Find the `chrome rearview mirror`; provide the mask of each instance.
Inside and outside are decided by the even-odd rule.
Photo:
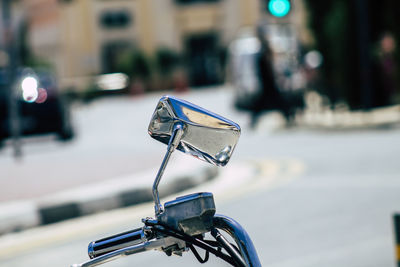
[[[175,128],[179,123],[183,129],[183,134],[177,147],[178,150],[213,164],[220,166],[225,166],[228,162],[240,136],[240,129],[239,125],[218,115],[186,101],[170,96],[163,96],[160,100],[153,114],[148,130],[150,136],[168,145]]]
[[[150,136],[168,145],[168,149],[155,180],[153,186],[153,198],[155,202],[155,206],[156,216],[163,212],[163,208],[159,200],[158,189],[158,185],[167,163],[172,152],[176,149],[200,159],[218,166],[225,166],[228,162],[232,154],[240,136],[240,126],[237,124],[214,113],[186,101],[170,96],[165,96],[160,99],[154,112],[148,128]]]

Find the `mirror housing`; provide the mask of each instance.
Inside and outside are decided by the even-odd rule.
[[[218,166],[225,166],[228,162],[233,152],[239,138],[241,130],[239,125],[214,113],[186,101],[170,96],[163,96],[159,101],[151,119],[148,129],[149,135],[155,139],[163,143],[168,145],[176,125],[181,125],[183,129],[183,133],[177,146],[178,150],[195,157]]]

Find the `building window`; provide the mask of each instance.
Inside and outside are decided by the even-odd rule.
[[[105,28],[121,28],[129,26],[132,22],[132,17],[130,13],[126,11],[120,10],[122,11],[107,11],[103,12],[100,16],[100,25],[104,27]]]

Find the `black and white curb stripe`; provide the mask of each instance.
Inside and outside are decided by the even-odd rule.
[[[148,181],[148,183],[137,183],[128,185],[126,181],[128,177],[118,181],[110,181],[97,186],[81,188],[76,190],[66,192],[42,199],[29,201],[22,201],[3,204],[0,204],[0,234],[19,231],[41,225],[45,225],[83,216],[117,208],[130,206],[146,202],[152,201],[151,183],[154,176],[154,172],[143,175],[148,177],[141,177],[140,181]],[[207,164],[200,168],[192,168],[190,173],[187,171],[183,173],[178,171],[171,177],[164,177],[165,183],[160,186],[160,198],[186,190],[211,180],[217,176],[218,172],[218,168]]]

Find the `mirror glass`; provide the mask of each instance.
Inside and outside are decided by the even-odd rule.
[[[183,152],[208,162],[219,166],[223,166],[227,164],[240,136],[240,126],[237,124],[214,113],[186,101],[170,96],[163,96],[160,100],[153,114],[148,130],[150,136],[168,145],[175,123],[182,123],[184,132],[177,149]]]

